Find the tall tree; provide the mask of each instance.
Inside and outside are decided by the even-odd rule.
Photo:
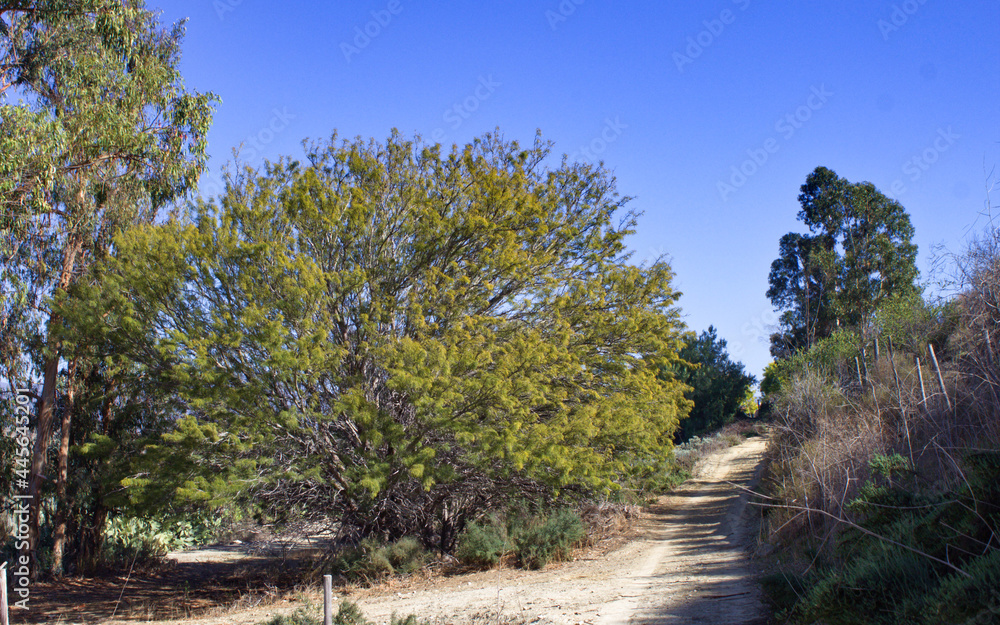
[[[782,237],[779,243],[779,258],[772,263],[769,279],[770,287],[767,294],[776,307],[783,310],[781,321],[784,332],[772,338],[772,355],[778,357],[794,351],[803,346],[812,344],[818,337],[829,335],[836,322],[836,307],[835,303],[837,283],[836,254],[832,237],[803,235],[798,233],[788,233]]]
[[[678,380],[656,374],[677,358],[682,329],[668,266],[662,260],[643,268],[629,265],[623,241],[634,222],[607,171],[586,165],[545,166],[551,148],[541,140],[528,149],[490,134],[450,153],[393,135],[384,143],[356,141],[312,146],[306,162],[283,161],[262,174],[232,179],[220,206],[202,206],[192,220],[136,230],[120,238],[121,256],[113,268],[121,293],[101,307],[116,326],[154,328],[155,359],[167,363],[186,403],[178,429],[145,456],[171,468],[152,479],[127,482],[136,497],[157,500],[174,494],[211,503],[229,499],[237,489],[276,510],[335,518],[344,531],[392,536],[416,532],[448,549],[462,520],[503,498],[614,487],[638,460],[662,457],[688,404]]]
[[[790,233],[781,238],[779,258],[772,263],[767,294],[774,306],[783,311],[781,331],[772,336],[772,354],[782,356],[809,345],[831,333],[839,325],[855,327],[864,333],[870,329],[875,311],[888,297],[916,293],[916,245],[912,243],[913,228],[903,207],[877,190],[870,182],[851,183],[825,167],[817,167],[801,187],[799,220],[809,227],[810,235]]]
[[[681,427],[677,434],[677,440],[683,442],[694,436],[719,428],[733,421],[741,410],[749,391],[756,382],[754,376],[745,373],[743,364],[731,361],[727,349],[727,341],[718,337],[716,329],[711,326],[696,337],[691,336],[679,354],[684,363],[678,370],[678,378],[692,388],[686,396],[694,402],[689,416],[681,422]]]
[[[58,329],[65,321],[48,304],[66,298],[85,269],[107,256],[114,234],[127,225],[152,221],[159,208],[194,185],[205,162],[205,142],[214,96],[186,92],[178,70],[183,23],[165,32],[140,0],[33,1],[0,3],[0,90],[5,98],[0,108],[0,204],[7,216],[0,269],[0,321],[13,330],[4,345],[5,368],[10,376],[24,375],[27,363],[43,377],[37,392],[37,414],[29,491],[31,498],[31,563],[35,567],[46,460],[59,400],[57,390],[61,364],[66,364],[68,399],[72,400],[78,373],[84,373],[76,360],[64,362]],[[63,413],[57,490],[64,494],[73,401]],[[61,546],[57,540],[57,569]]]

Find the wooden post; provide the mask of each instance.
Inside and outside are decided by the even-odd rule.
[[[324,625],[332,625],[333,621],[333,609],[332,586],[332,575],[326,574],[324,577]]]
[[[937,375],[941,392],[945,396],[949,411],[952,411],[952,405],[943,381],[943,378],[935,352],[932,344],[929,344],[928,346]]]
[[[5,562],[0,565],[0,625],[9,625],[8,601],[7,590],[7,571],[6,569],[7,563]]]
[[[864,382],[862,376],[861,369],[858,357],[856,355],[855,360],[856,366],[859,383],[859,385],[863,390]]]
[[[908,421],[906,412],[906,408],[903,404],[903,399],[901,393],[901,387],[897,369],[895,364],[893,344],[889,336],[887,345],[889,359],[894,376],[895,384],[897,391],[897,397],[902,419],[903,420],[904,430],[907,442],[910,461],[910,467],[912,471],[915,468],[910,434],[908,426]]]
[[[865,382],[870,385],[872,384],[871,381],[869,371],[867,364],[867,354],[866,349],[862,348],[862,355],[861,362],[864,368]]]
[[[883,432],[883,424],[881,418],[880,408],[877,397],[875,385],[873,384],[869,384],[873,397],[873,401],[876,411],[876,416],[879,429],[879,435],[881,436]]]
[[[987,348],[988,364],[992,367],[994,362],[994,356],[992,347],[988,328],[984,328],[983,332],[984,338],[985,343]]]
[[[917,370],[922,396],[922,404],[926,407],[926,400],[927,400],[924,382],[922,375],[921,362],[919,357],[916,357],[916,364]]]

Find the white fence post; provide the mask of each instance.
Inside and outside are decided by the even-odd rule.
[[[0,625],[9,625],[8,601],[7,590],[7,563],[5,562],[0,565]]]
[[[332,575],[326,574],[324,577],[324,625],[332,625],[333,614],[332,585]]]

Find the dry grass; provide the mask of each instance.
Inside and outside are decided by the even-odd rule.
[[[639,516],[640,508],[636,505],[620,503],[603,502],[589,504],[582,507],[579,512],[587,532],[586,544],[589,546],[627,534],[635,521]]]
[[[991,300],[996,289],[981,297],[974,291],[960,298],[957,328],[937,350],[941,378],[926,344],[917,352],[890,348],[886,337],[877,337],[881,344],[876,358],[874,344],[866,350],[870,362],[839,368],[839,375],[824,375],[809,367],[797,372],[775,403],[773,431],[768,450],[767,493],[778,507],[767,512],[765,526],[775,543],[794,542],[803,535],[819,538],[823,545],[850,516],[845,508],[872,474],[872,460],[897,454],[906,459],[908,476],[921,484],[922,493],[943,492],[962,479],[962,456],[972,451],[1000,449],[1000,376],[993,339],[1000,316],[993,316],[998,307]]]

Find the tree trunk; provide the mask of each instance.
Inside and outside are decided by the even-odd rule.
[[[102,499],[98,499],[94,504],[90,523],[81,529],[80,571],[85,575],[93,575],[97,570],[100,563],[100,557],[104,540],[104,530],[109,512]]]
[[[75,377],[77,365],[77,360],[75,359],[69,363],[67,397],[67,404],[62,418],[60,443],[58,459],[58,471],[56,489],[56,502],[57,508],[55,524],[51,573],[55,578],[63,574],[63,558],[65,546],[69,506],[66,496],[68,473],[68,459],[70,443],[71,426],[75,405]]]
[[[52,422],[56,399],[56,387],[61,347],[60,343],[53,336],[53,331],[61,321],[57,314],[49,317],[48,336],[44,365],[43,387],[37,405],[38,416],[36,428],[35,444],[33,450],[31,475],[29,481],[29,544],[28,549],[30,577],[35,580],[38,574],[37,557],[41,504],[41,493],[46,461],[46,455],[52,431]],[[64,249],[63,262],[59,281],[54,293],[66,292],[72,281],[73,273],[79,253],[82,249],[82,241],[77,237],[73,237],[67,243]]]
[[[101,554],[105,537],[105,528],[110,510],[105,503],[103,497],[104,493],[98,485],[93,494],[95,499],[89,524],[82,528],[80,549],[79,570],[86,575],[92,575],[96,573],[101,563]],[[105,396],[101,410],[101,431],[105,436],[110,433],[113,403],[113,393],[117,385],[114,381],[107,381],[105,388]]]

